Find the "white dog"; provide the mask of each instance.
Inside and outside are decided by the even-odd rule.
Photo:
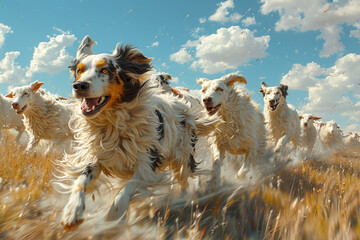
[[[249,170],[251,165],[263,158],[266,150],[266,132],[264,124],[264,119],[262,114],[254,102],[250,100],[250,96],[234,88],[236,82],[247,84],[245,77],[232,73],[215,80],[209,80],[205,78],[200,78],[197,82],[201,84],[202,90],[201,99],[208,115],[212,116],[216,113],[222,118],[223,123],[218,126],[214,132],[210,134],[209,140],[214,147],[213,160],[213,169],[212,184],[218,185],[220,181],[220,170],[226,151],[234,155],[245,154],[245,159],[243,164],[237,174],[237,177],[244,177]]]
[[[45,83],[43,83],[36,81],[28,85],[14,88],[6,97],[12,98],[12,108],[15,110],[16,114],[23,116],[23,122],[30,139],[26,150],[29,151],[34,149],[38,144],[40,140],[51,140],[51,148],[72,139],[73,135],[68,125],[70,119],[71,109],[73,105],[64,101],[57,100],[55,96],[39,88]]]
[[[299,116],[302,131],[301,134],[302,145],[307,148],[308,153],[312,153],[317,137],[317,131],[314,125],[314,121],[320,120],[322,118],[320,117],[316,117],[310,114],[304,114],[301,116]]]
[[[11,100],[0,95],[0,141],[2,137],[2,129],[14,129],[19,132],[16,138],[16,141],[19,145],[19,141],[25,129],[25,127],[22,121],[22,117],[16,114],[13,110],[11,106]]]
[[[294,109],[289,108],[286,99],[288,87],[287,85],[280,84],[280,86],[273,87],[269,87],[265,82],[262,82],[261,87],[259,91],[263,94],[264,106],[264,113],[267,129],[271,138],[275,143],[275,147],[274,151],[279,152],[290,140],[292,143],[294,148],[301,144],[301,137],[300,122],[298,114]]]
[[[78,49],[76,58],[73,62],[72,68],[75,78],[73,89],[74,96],[82,101],[81,108],[81,113],[72,119],[71,124],[76,132],[76,154],[65,155],[64,164],[72,163],[74,171],[70,173],[77,177],[71,188],[71,193],[69,201],[63,210],[62,224],[67,230],[80,224],[85,206],[85,193],[89,186],[93,184],[101,172],[107,175],[124,179],[129,181],[116,197],[107,215],[107,220],[114,220],[124,216],[127,210],[131,197],[140,190],[150,186],[154,187],[167,178],[167,172],[157,173],[156,169],[160,166],[163,170],[166,166],[173,170],[177,179],[182,186],[186,186],[187,179],[195,170],[197,164],[192,156],[197,134],[202,135],[207,134],[214,129],[220,120],[200,119],[195,121],[195,115],[187,104],[174,96],[159,94],[159,90],[150,86],[146,80],[151,69],[151,59],[146,57],[137,49],[128,45],[121,46],[117,45],[113,54],[94,54],[91,49],[94,41],[87,35],[83,40]]]

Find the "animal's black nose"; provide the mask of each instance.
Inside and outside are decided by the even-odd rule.
[[[304,127],[307,127],[308,124],[306,123],[304,123]]]
[[[275,104],[275,100],[270,100],[269,103],[271,104]]]
[[[73,85],[74,90],[77,91],[82,91],[87,90],[90,86],[91,85],[87,82],[75,82]]]
[[[212,98],[210,97],[206,98],[204,98],[203,101],[206,105],[206,103],[211,103],[212,102]]]

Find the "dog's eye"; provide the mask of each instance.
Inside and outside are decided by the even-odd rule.
[[[77,67],[76,74],[78,75],[82,73],[82,70],[78,68]]]
[[[224,90],[220,87],[218,87],[214,90],[218,91],[222,91]]]
[[[110,71],[106,68],[103,68],[101,71],[102,74],[106,74]]]
[[[28,96],[30,94],[28,92],[24,92],[23,95],[24,96]]]

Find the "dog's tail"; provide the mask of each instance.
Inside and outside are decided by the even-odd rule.
[[[223,123],[223,120],[220,119],[217,115],[211,116],[205,116],[197,118],[195,123],[197,130],[197,136],[200,137],[209,135],[210,133],[214,131],[219,124]]]

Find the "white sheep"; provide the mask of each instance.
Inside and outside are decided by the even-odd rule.
[[[307,148],[308,153],[312,153],[317,137],[317,131],[314,125],[314,121],[320,120],[321,119],[320,117],[316,117],[310,114],[304,114],[301,116],[299,116],[301,129],[301,133],[302,145],[303,146]]]
[[[319,137],[320,141],[324,147],[325,148],[329,150],[337,150],[342,147],[343,147],[343,136],[341,131],[339,127],[335,121],[331,119],[331,121],[321,123],[320,125],[319,132]]]

